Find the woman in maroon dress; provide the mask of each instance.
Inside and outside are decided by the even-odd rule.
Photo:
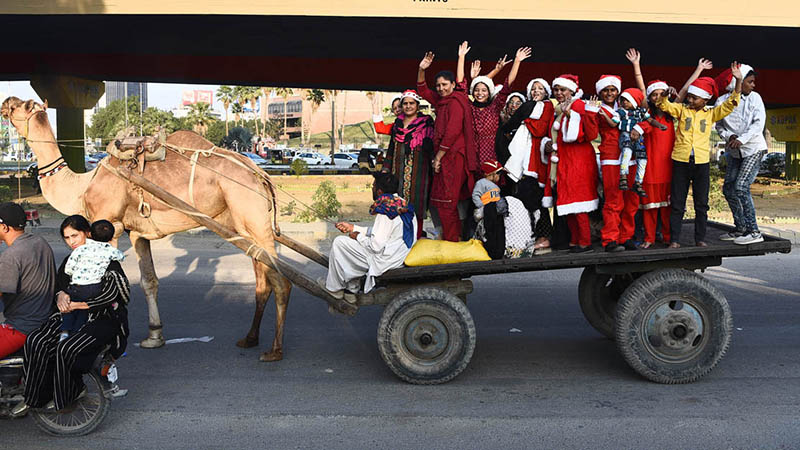
[[[438,213],[443,229],[443,239],[450,241],[460,241],[462,223],[458,211],[458,201],[470,197],[474,182],[473,175],[478,169],[474,139],[472,118],[469,112],[469,100],[464,92],[455,91],[455,75],[449,71],[443,71],[436,75],[435,80],[436,92],[431,91],[426,84],[425,71],[434,60],[434,54],[428,51],[419,65],[417,80],[417,92],[434,107],[437,115],[434,126],[433,150],[434,154],[433,163],[434,174],[430,199],[430,204]]]

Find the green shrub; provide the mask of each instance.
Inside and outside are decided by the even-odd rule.
[[[288,216],[292,215],[295,211],[297,205],[294,199],[287,204],[283,207],[281,207],[280,211],[281,215]]]
[[[4,202],[11,201],[13,198],[12,189],[8,186],[6,186],[0,185],[0,202]]]
[[[302,211],[296,216],[296,221],[303,222],[311,222],[317,219],[326,219],[340,216],[341,203],[338,200],[336,194],[336,186],[332,181],[326,180],[320,184],[312,198],[311,208]]]
[[[292,173],[298,178],[303,175],[308,174],[308,164],[304,160],[300,159],[295,159],[291,164],[290,169]]]

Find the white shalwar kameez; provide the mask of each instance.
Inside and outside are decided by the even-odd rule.
[[[410,249],[403,240],[403,222],[400,216],[391,219],[383,214],[377,214],[372,228],[354,226],[354,231],[358,232],[357,239],[353,239],[348,236],[338,236],[333,242],[329,260],[329,268],[326,283],[326,289],[334,292],[346,289],[350,292],[355,293],[359,291],[361,277],[366,275],[364,290],[365,294],[374,288],[376,277],[391,269],[401,267]],[[417,219],[413,218],[414,228],[412,236],[416,242]]]

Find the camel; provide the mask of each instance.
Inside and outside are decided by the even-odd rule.
[[[246,157],[217,147],[196,133],[189,131],[177,131],[167,137],[166,143],[174,148],[212,150],[220,156],[199,154],[200,162],[194,171],[193,185],[190,190],[191,152],[185,157],[176,152],[167,151],[165,160],[145,163],[143,176],[188,203],[226,227],[251,240],[266,250],[273,260],[277,259],[274,237],[275,196],[267,175]],[[91,172],[78,174],[65,166],[40,180],[43,195],[50,205],[64,215],[81,214],[91,220],[105,219],[111,221],[116,228],[115,241],[126,229],[138,260],[149,316],[149,336],[141,342],[141,348],[156,348],[165,345],[158,307],[158,280],[153,263],[150,241],[197,227],[197,223],[185,215],[172,209],[145,192],[136,189],[105,166],[117,167],[130,162],[108,157]],[[8,119],[21,135],[26,138],[39,163],[40,175],[64,164],[58,164],[61,154],[46,113],[47,105],[10,97],[1,104],[0,115]],[[271,350],[260,355],[261,361],[280,361],[283,356],[283,330],[292,283],[275,269],[253,260],[256,283],[256,308],[252,324],[246,336],[235,344],[246,349],[258,345],[263,311],[271,293],[275,294],[276,316],[275,334]],[[141,199],[150,206],[149,218],[139,212]]]

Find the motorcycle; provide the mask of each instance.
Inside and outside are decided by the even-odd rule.
[[[92,432],[100,425],[108,413],[110,404],[119,388],[115,384],[117,375],[116,368],[108,352],[101,352],[89,372],[83,375],[83,380],[86,387],[85,395],[81,395],[70,407],[57,411],[53,408],[31,408],[29,412],[38,427],[47,433],[56,436],[82,436]],[[0,360],[0,412],[8,416],[12,407],[23,400],[24,387],[23,370],[23,356],[21,351]]]

